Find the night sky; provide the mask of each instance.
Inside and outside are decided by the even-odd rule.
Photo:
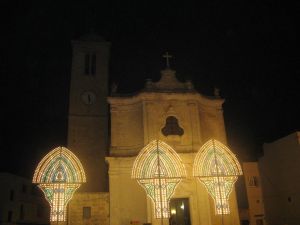
[[[268,0],[234,1],[219,0],[197,1],[197,5],[188,1],[172,1],[156,4],[152,1],[106,1],[58,1],[5,1],[1,2],[0,68],[1,90],[0,170],[31,177],[38,162],[49,150],[59,145],[66,145],[68,98],[72,51],[71,41],[93,30],[111,42],[110,82],[117,82],[121,93],[133,93],[141,89],[146,78],[151,78],[156,82],[160,77],[160,70],[164,68],[165,62],[161,56],[166,50],[172,54],[171,67],[176,70],[179,81],[191,79],[198,91],[206,95],[212,95],[215,86],[221,90],[221,96],[225,98],[224,113],[229,145],[241,161],[254,160],[262,154],[262,144],[287,135],[300,129],[299,84],[300,78],[299,27],[300,3],[292,3],[288,1]]]

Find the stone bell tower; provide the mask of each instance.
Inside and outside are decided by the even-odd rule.
[[[69,102],[68,129],[68,146],[78,157],[82,163],[86,173],[87,183],[80,189],[84,191],[101,192],[107,191],[108,187],[107,170],[104,157],[105,158],[108,147],[108,108],[106,100],[108,93],[108,73],[110,49],[110,43],[106,41],[100,36],[93,34],[82,36],[79,40],[72,41],[73,52],[71,78]]]

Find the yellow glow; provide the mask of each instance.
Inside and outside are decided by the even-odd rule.
[[[170,214],[169,205],[169,201],[174,192],[176,187],[183,177],[186,177],[186,172],[183,164],[179,156],[170,146],[163,142],[159,140],[155,140],[151,142],[141,150],[134,163],[132,171],[132,178],[137,180],[137,181],[145,190],[147,194],[152,200],[154,202],[155,210],[155,218],[169,218]]]
[[[80,187],[81,183],[86,182],[85,174],[82,166],[80,162],[76,156],[72,152],[66,148],[62,147],[58,147],[49,152],[41,161],[38,165],[33,177],[33,183],[37,183],[39,187],[43,192],[46,198],[49,203],[51,208],[50,215],[50,221],[66,221],[66,208],[68,203],[72,197],[75,191]]]
[[[185,207],[183,201],[180,207],[183,211]]]
[[[214,200],[215,204],[215,210],[216,214],[230,214],[229,200],[229,196],[232,191],[233,187],[238,175],[242,175],[241,167],[237,159],[233,153],[224,145],[220,142],[216,140],[212,139],[205,143],[197,154],[195,158],[193,169],[193,175],[198,178],[200,182],[204,184],[207,190]]]
[[[171,209],[171,214],[174,215],[176,214],[176,209]]]

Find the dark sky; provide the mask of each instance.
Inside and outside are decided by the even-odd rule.
[[[0,171],[7,171],[30,177],[39,160],[46,152],[59,145],[66,145],[68,96],[71,62],[71,40],[79,37],[92,29],[112,43],[110,73],[110,80],[119,83],[119,91],[125,93],[135,92],[142,88],[145,78],[159,79],[159,71],[165,66],[161,55],[168,50],[174,57],[170,66],[177,71],[178,79],[182,80],[191,79],[200,92],[207,95],[212,95],[214,86],[220,87],[221,94],[226,100],[224,112],[229,144],[238,155],[241,161],[254,160],[261,154],[262,143],[271,141],[300,129],[299,85],[300,71],[299,37],[297,33],[300,23],[299,3],[291,3],[287,1],[269,0],[233,1],[215,0],[190,2],[186,1],[173,1],[156,4],[152,1],[109,1],[105,4],[101,1],[3,1],[1,6],[0,65],[1,93],[1,126],[0,145],[1,153]]]

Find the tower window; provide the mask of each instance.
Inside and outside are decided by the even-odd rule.
[[[84,71],[85,75],[95,75],[96,71],[96,54],[86,54],[85,57]]]
[[[91,69],[91,74],[94,75],[95,75],[96,71],[96,54],[92,54]]]
[[[90,70],[89,72],[90,62],[90,56],[91,55],[87,54],[85,56],[85,74],[88,75],[89,75],[89,74]]]
[[[161,130],[164,136],[175,135],[183,136],[182,135],[184,134],[184,130],[180,127],[178,123],[178,119],[177,118],[173,116],[170,116],[166,118],[166,122],[165,126]]]

